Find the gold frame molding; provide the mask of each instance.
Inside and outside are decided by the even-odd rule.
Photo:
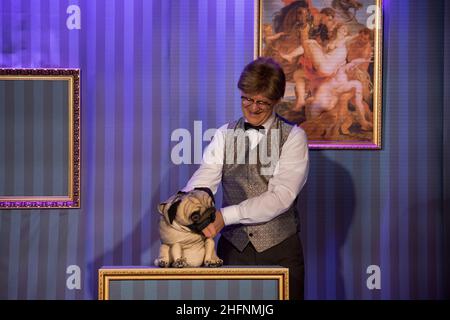
[[[0,195],[0,209],[40,209],[63,208],[80,208],[80,167],[81,163],[80,154],[81,149],[80,142],[80,122],[81,118],[80,111],[80,69],[12,69],[0,68],[0,80],[47,80],[68,81],[68,168],[68,194],[63,196],[8,196]]]
[[[374,56],[373,77],[373,122],[372,141],[368,142],[362,141],[338,141],[316,140],[309,140],[309,147],[313,149],[367,149],[378,150],[382,149],[382,77],[383,63],[382,59],[383,51],[383,0],[373,0],[374,4],[377,8],[375,19],[374,45],[373,52]],[[254,14],[254,28],[255,32],[254,41],[254,58],[261,56],[263,51],[263,0],[254,0],[255,11]]]
[[[119,280],[156,280],[160,279],[167,280],[202,280],[213,279],[218,280],[255,279],[269,279],[278,281],[278,294],[279,300],[289,300],[289,272],[288,268],[277,267],[272,268],[266,267],[250,267],[246,268],[238,267],[206,268],[158,268],[154,267],[144,268],[140,267],[132,268],[124,268],[104,267],[98,270],[98,300],[109,300],[109,285],[110,281]]]

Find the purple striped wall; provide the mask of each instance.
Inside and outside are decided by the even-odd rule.
[[[103,265],[150,265],[157,254],[158,244],[156,205],[184,185],[197,166],[171,164],[170,152],[175,143],[170,141],[171,132],[178,127],[194,132],[194,120],[202,121],[203,129],[216,127],[239,116],[238,94],[235,85],[242,67],[253,57],[253,1],[100,0],[94,1],[0,0],[0,67],[61,67],[80,68],[82,76],[82,189],[80,210],[0,211],[0,299],[96,299],[97,268]],[[450,34],[447,23],[444,35],[444,1],[385,1],[383,151],[311,151],[311,175],[299,202],[306,259],[306,296],[310,299],[389,299],[448,298],[448,270],[445,266],[444,239],[444,197],[448,197],[448,184],[444,184],[443,137],[444,127],[443,88],[444,48],[441,41]],[[67,290],[66,285],[66,267],[73,264],[80,266],[82,273],[82,290]],[[368,290],[366,268],[373,264],[380,265],[382,274],[382,290]],[[76,3],[81,9],[81,30],[66,29],[67,7]]]

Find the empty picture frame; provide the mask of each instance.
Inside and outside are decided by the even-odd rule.
[[[80,69],[0,69],[0,209],[13,209],[72,208],[80,208]]]

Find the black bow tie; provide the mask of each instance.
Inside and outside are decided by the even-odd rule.
[[[244,125],[245,130],[253,129],[258,130],[264,130],[265,128],[265,127],[261,125],[257,126],[251,124],[247,122],[245,122]]]

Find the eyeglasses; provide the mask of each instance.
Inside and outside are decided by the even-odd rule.
[[[241,96],[241,101],[243,106],[245,107],[249,107],[255,103],[256,103],[257,106],[263,109],[266,109],[271,107],[272,105],[271,103],[264,101],[259,100],[255,100],[251,98],[245,96]]]

